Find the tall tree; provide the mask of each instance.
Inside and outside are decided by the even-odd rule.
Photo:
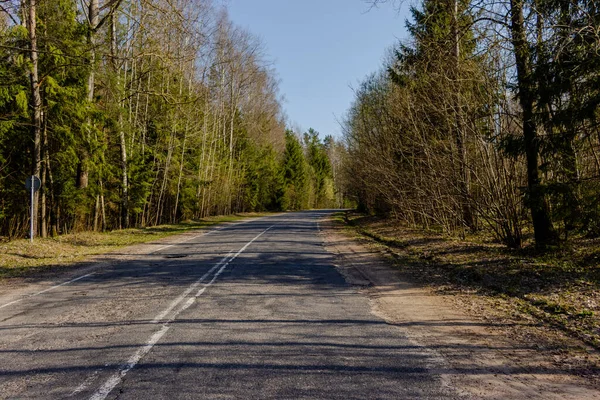
[[[37,16],[37,7],[36,0],[28,0],[27,5],[27,27],[29,35],[30,59],[31,63],[30,70],[30,75],[31,95],[30,99],[31,113],[32,118],[31,122],[32,130],[32,153],[31,169],[32,175],[39,177],[41,168],[41,135],[42,113],[42,104],[38,65],[38,58],[39,60],[38,47]],[[36,191],[33,197],[32,212],[31,219],[34,233],[37,231],[38,219],[39,191]]]
[[[286,144],[282,162],[283,190],[280,197],[281,207],[284,210],[288,209],[297,210],[308,207],[307,188],[308,180],[306,163],[300,142],[293,131],[289,130],[285,133]]]
[[[527,37],[524,14],[525,0],[510,0],[510,29],[517,73],[517,93],[522,111],[522,128],[527,165],[528,191],[528,202],[531,213],[536,243],[540,247],[557,244],[558,237],[551,221],[549,208],[545,192],[540,180],[539,161],[539,148],[538,125],[535,118],[534,110],[536,98],[536,87],[534,78],[532,46]]]
[[[311,128],[304,135],[304,143],[306,150],[306,159],[311,171],[312,183],[314,197],[311,206],[317,208],[329,206],[333,200],[332,173],[330,160],[326,151],[325,145],[321,142],[318,132]]]

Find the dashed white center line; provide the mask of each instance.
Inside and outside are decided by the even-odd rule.
[[[154,318],[153,323],[157,323],[161,321],[175,308],[184,301],[184,299],[208,277],[213,271],[217,270],[212,279],[203,286],[195,295],[191,297],[163,323],[163,326],[149,338],[147,342],[136,351],[119,370],[110,377],[90,398],[90,400],[104,400],[116,386],[120,384],[123,378],[153,347],[166,333],[170,328],[169,323],[173,321],[179,314],[191,306],[194,302],[196,298],[203,294],[208,287],[211,286],[228,265],[247,249],[250,245],[273,227],[274,225],[263,231],[246,244],[236,253],[232,257],[230,253],[214,266],[205,274],[195,282],[180,296],[176,299],[163,311]]]
[[[161,251],[181,244],[186,243],[195,239],[212,234],[212,233],[217,232],[225,228],[218,228],[213,230],[200,234],[176,243],[166,245],[150,252],[150,253],[147,254],[154,254]]]
[[[152,323],[158,323],[162,321],[169,312],[170,312],[180,303],[197,287],[211,274],[218,268],[222,265],[227,262],[232,253],[231,251],[228,255],[223,258],[220,262],[215,265],[207,272],[200,278],[195,282],[169,305],[165,310],[155,317]]]
[[[152,251],[147,254],[153,254],[166,249],[172,247],[179,245],[204,236],[210,235],[219,231],[224,230],[232,226],[236,226],[244,224],[251,222],[255,222],[266,217],[260,217],[258,218],[253,218],[245,221],[233,223],[232,225],[227,225],[213,229],[209,231],[184,240],[179,242],[167,245],[164,246]]]
[[[30,298],[35,297],[48,292],[83,279],[95,274],[95,271],[75,278],[57,285],[51,287],[35,293],[26,295],[16,300],[0,305],[0,309],[16,304]],[[229,225],[214,229],[204,233],[192,237],[179,242],[161,247],[148,253],[150,255],[166,249],[180,244],[185,243],[198,238],[215,233],[230,227]],[[241,222],[232,224],[234,226],[250,222],[254,222],[265,217],[255,218]]]
[[[97,369],[99,370],[94,371],[92,375],[91,375],[78,387],[70,394],[70,398],[84,391],[92,384],[94,380],[101,371],[101,369]]]

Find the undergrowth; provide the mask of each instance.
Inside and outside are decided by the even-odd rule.
[[[556,327],[600,350],[600,245],[598,241],[582,239],[572,241],[569,247],[550,252],[540,253],[530,249],[512,250],[493,242],[472,237],[467,240],[448,237],[434,232],[425,232],[403,226],[395,221],[366,216],[354,213],[338,214],[337,219],[363,238],[379,245],[395,260],[397,267],[419,281],[437,288],[451,288],[485,296],[500,297],[511,300],[519,311],[527,314],[546,324]]]

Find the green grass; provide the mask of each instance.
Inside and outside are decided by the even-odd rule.
[[[257,217],[267,214],[239,214],[237,215],[211,217],[198,221],[191,221],[145,228],[136,228],[106,232],[84,232],[61,235],[54,238],[35,238],[34,243],[30,243],[29,239],[19,239],[0,243],[0,280],[9,278],[22,277],[28,277],[58,268],[68,267],[95,255],[105,254],[126,246],[150,242],[169,236],[206,228],[222,223],[236,221],[249,217]]]

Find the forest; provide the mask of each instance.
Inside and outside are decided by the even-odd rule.
[[[519,248],[532,242],[538,249],[553,249],[575,236],[593,238],[600,236],[600,5],[597,0],[423,0],[411,8],[411,18],[405,23],[410,36],[391,50],[380,70],[365,79],[356,90],[354,102],[344,122],[344,134],[348,153],[345,178],[348,189],[363,211],[393,218],[409,226],[463,236],[483,231],[491,232],[496,240],[511,248]],[[367,1],[373,8],[388,2],[400,7],[402,2]]]
[[[341,169],[342,144],[311,129],[303,134],[287,129],[277,77],[259,39],[230,21],[225,7],[205,0],[0,0],[0,236],[12,238],[27,236],[30,204],[23,184],[32,174],[39,177],[42,186],[33,198],[35,234],[43,237],[86,230],[102,231],[132,227],[142,227],[241,212],[342,206],[341,189],[335,186],[334,177]]]
[[[98,231],[149,226],[240,212],[357,206],[361,211],[390,218],[409,226],[461,236],[486,231],[511,249],[534,243],[537,248],[554,248],[574,237],[600,237],[600,5],[595,0],[424,0],[413,5],[406,25],[409,36],[391,49],[379,71],[365,78],[355,91],[355,99],[343,122],[343,138],[322,137],[313,128],[303,133],[289,130],[275,72],[258,37],[231,22],[224,6],[205,0],[0,0],[0,237],[25,237],[29,220],[29,204],[23,182],[33,174],[41,179],[41,188],[33,198],[36,235],[45,236],[88,230]],[[402,6],[404,2],[392,0],[364,0],[367,6]]]

